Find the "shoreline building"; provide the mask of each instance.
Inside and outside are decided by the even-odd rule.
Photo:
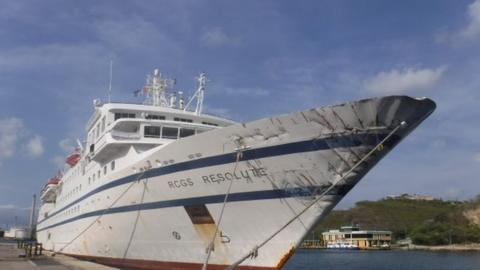
[[[389,249],[391,245],[392,233],[391,231],[367,230],[362,230],[357,226],[342,226],[339,230],[331,230],[322,233],[324,244],[327,248],[344,248],[373,249]]]
[[[406,194],[396,195],[389,195],[385,197],[386,199],[399,200],[408,200],[427,201],[433,201],[436,199],[432,196],[426,195],[410,194],[404,193]]]

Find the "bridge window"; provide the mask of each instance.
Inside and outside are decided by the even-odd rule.
[[[115,117],[114,118],[115,120],[123,118],[135,118],[135,114],[133,113],[115,113]]]
[[[193,129],[187,129],[181,128],[180,131],[180,138],[187,137],[195,134],[195,130]]]
[[[187,122],[189,123],[193,122],[193,120],[184,118],[175,117],[174,120],[175,121],[183,122]]]
[[[171,139],[177,139],[178,135],[178,128],[168,127],[163,127],[162,132],[162,138]]]
[[[160,127],[158,126],[145,126],[144,129],[144,136],[147,137],[156,138],[160,138]]]
[[[165,116],[159,115],[150,115],[150,114],[146,116],[146,119],[153,120],[165,120]]]
[[[214,126],[218,126],[218,124],[207,122],[202,122],[202,124],[207,125]]]

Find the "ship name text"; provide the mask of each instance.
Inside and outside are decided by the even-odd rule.
[[[215,173],[201,176],[201,181],[205,184],[210,184],[215,183],[219,184],[226,181],[239,180],[244,179],[248,183],[253,183],[253,178],[260,178],[268,175],[265,168],[259,167],[261,168],[253,168],[241,170],[237,170],[234,172],[229,171],[225,172]],[[195,185],[195,181],[190,178],[184,178],[171,181],[168,181],[169,188],[173,189],[190,187]]]

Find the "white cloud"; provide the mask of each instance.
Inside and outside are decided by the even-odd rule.
[[[434,40],[439,43],[445,43],[456,46],[459,45],[463,45],[466,41],[470,41],[475,40],[480,37],[480,0],[476,0],[468,6],[467,17],[468,15],[468,24],[462,28],[455,31],[449,30],[444,28],[439,30],[434,33]]]
[[[53,164],[58,168],[62,169],[64,167],[65,163],[65,157],[63,156],[55,156],[49,161]]]
[[[17,209],[18,207],[12,204],[3,204],[5,205],[0,205],[0,209],[4,210],[5,209]]]
[[[58,145],[63,151],[68,153],[72,152],[75,148],[74,144],[72,140],[68,138],[61,140]]]
[[[24,146],[24,150],[25,150],[27,155],[31,157],[37,157],[43,154],[44,150],[43,143],[43,139],[38,135],[34,135]]]
[[[0,160],[10,158],[15,154],[17,142],[22,134],[24,127],[22,120],[14,117],[10,118],[0,119]]]
[[[473,156],[473,160],[476,162],[480,163],[480,151],[479,153],[475,153]]]
[[[227,87],[224,91],[225,94],[235,96],[252,96],[256,97],[267,96],[270,94],[268,90],[265,89],[260,87],[246,88],[234,88]]]
[[[39,135],[33,134],[25,127],[23,121],[20,119],[15,117],[6,118],[0,119],[0,162],[7,159],[11,158],[17,153],[17,148],[20,144],[22,149],[26,155],[32,157],[36,157],[44,153],[44,149],[42,139]]]
[[[124,18],[120,20],[108,20],[98,21],[93,24],[96,31],[97,37],[110,47],[116,49],[140,49],[138,48],[157,50],[160,48],[170,52],[177,52],[179,47],[175,44],[174,40],[160,31],[159,32],[159,27],[150,22],[145,20],[140,17],[133,17],[129,18]]]
[[[421,91],[428,90],[435,86],[442,76],[446,69],[445,67],[440,67],[435,69],[424,68],[426,69],[406,68],[401,70],[395,69],[385,72],[380,72],[372,78],[368,79],[363,83],[366,90],[374,94],[402,94],[411,91]]]
[[[90,44],[69,45],[53,44],[47,44],[49,45],[33,46],[21,46],[6,50],[2,50],[0,53],[0,71],[5,72],[12,71],[16,72],[26,70],[36,70],[40,68],[45,69],[53,69],[57,71],[59,67],[68,66],[67,72],[71,72],[73,67],[77,72],[81,67],[86,71],[91,70],[91,66],[97,64],[102,57],[106,54],[102,48],[96,45]]]
[[[240,38],[227,35],[221,27],[212,27],[207,29],[202,33],[201,40],[205,45],[215,47],[213,46],[230,45],[239,45],[241,41]]]
[[[32,208],[26,207],[22,207],[17,205],[11,204],[0,204],[0,227],[5,224],[11,224],[15,221],[16,221],[18,226],[22,224],[26,225],[28,221],[27,218],[29,216],[30,210]],[[19,217],[15,219],[14,218],[14,217]]]
[[[467,38],[472,38],[478,36],[480,36],[480,0],[476,0],[476,1],[469,5],[468,9],[469,23],[465,29],[461,32],[461,35]]]

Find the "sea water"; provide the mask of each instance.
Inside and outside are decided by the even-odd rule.
[[[283,269],[286,270],[315,270],[320,269],[325,270],[329,269],[338,270],[408,270],[480,270],[480,252],[418,251],[389,250],[385,251],[362,251],[354,250],[350,251],[336,250],[300,249],[295,254],[288,262]]]

